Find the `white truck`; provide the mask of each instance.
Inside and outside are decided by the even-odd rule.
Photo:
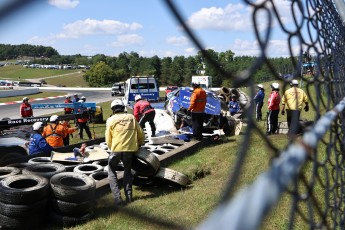
[[[212,88],[212,76],[192,76],[192,82],[199,82],[201,87],[205,89],[209,89]]]
[[[134,99],[136,95],[141,95],[143,99],[144,98],[149,101],[158,101],[159,99],[159,87],[156,79],[152,76],[133,76],[125,81],[124,91],[124,95],[123,100],[125,104],[130,104],[130,102],[134,102],[135,100]]]

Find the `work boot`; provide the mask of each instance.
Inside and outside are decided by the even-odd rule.
[[[125,206],[125,203],[122,199],[121,197],[120,199],[116,199],[114,203],[115,203],[115,207],[120,207]]]
[[[126,196],[126,203],[130,203],[134,201],[132,196]]]

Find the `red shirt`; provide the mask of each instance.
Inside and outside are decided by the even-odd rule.
[[[82,110],[80,109],[78,109],[78,113],[80,113],[80,117],[77,119],[77,123],[78,122],[84,123],[82,122],[88,122],[89,118],[88,120],[88,117],[84,117],[86,116],[82,113],[81,114]]]
[[[71,108],[64,108],[64,110],[68,113],[70,113],[74,110]],[[67,99],[63,102],[66,103],[72,103],[72,101]]]
[[[155,110],[154,109],[148,101],[144,100],[140,100],[136,102],[134,106],[134,115],[137,121],[139,121],[142,115],[146,114],[150,112]]]
[[[29,117],[33,116],[33,112],[30,104],[28,103],[22,103],[20,107],[20,113],[21,117]]]
[[[279,92],[275,91],[272,91],[270,95],[269,94],[268,103],[268,110],[278,110],[281,108],[279,107],[281,98]]]

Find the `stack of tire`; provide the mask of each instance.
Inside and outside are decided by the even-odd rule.
[[[52,194],[49,202],[50,210],[50,220],[54,223],[59,225],[68,226],[73,226],[84,223],[91,219],[93,215],[94,211],[94,205],[96,184],[94,180],[90,177],[84,174],[72,172],[64,172],[55,175],[50,179],[50,183]]]
[[[19,229],[35,229],[46,220],[46,215],[47,203],[49,192],[49,183],[48,179],[37,175],[17,175],[9,176],[0,181],[0,228]]]

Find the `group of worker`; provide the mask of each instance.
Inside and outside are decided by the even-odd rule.
[[[288,132],[289,138],[294,138],[299,132],[299,122],[302,108],[304,103],[304,109],[307,113],[309,111],[308,98],[306,93],[302,89],[298,87],[298,80],[293,79],[290,84],[291,88],[286,90],[281,98],[279,91],[279,83],[274,82],[270,86],[272,90],[268,98],[267,128],[266,135],[276,134],[278,130],[278,118],[280,110],[280,104],[282,104],[281,115],[285,115],[285,110],[287,116]],[[261,122],[262,118],[262,112],[261,112],[264,102],[265,92],[263,85],[259,83],[257,93],[254,98],[254,102],[256,103],[256,120]]]

